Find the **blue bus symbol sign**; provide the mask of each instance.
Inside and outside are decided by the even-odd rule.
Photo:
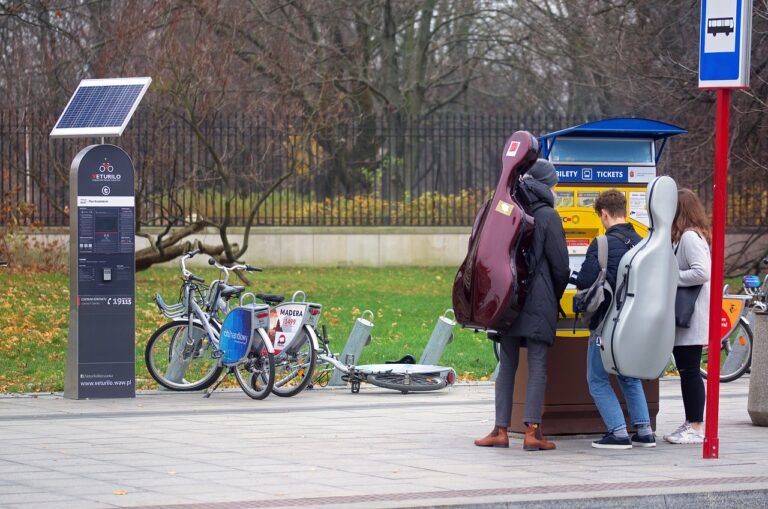
[[[752,2],[748,0],[702,0],[701,8],[699,88],[744,88],[749,86]]]
[[[590,181],[593,179],[592,172],[592,168],[582,168],[582,180],[585,181]]]

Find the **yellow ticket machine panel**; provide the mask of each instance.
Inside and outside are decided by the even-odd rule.
[[[569,264],[572,271],[579,271],[590,242],[605,231],[593,206],[598,194],[609,189],[616,189],[625,194],[627,203],[627,218],[641,237],[647,234],[649,221],[646,205],[646,187],[657,175],[657,163],[667,137],[684,133],[683,129],[665,123],[644,119],[607,119],[565,129],[541,136],[542,155],[554,164],[558,174],[559,183],[555,190],[555,206],[562,219],[569,253]],[[558,336],[584,337],[588,335],[587,327],[574,323],[573,300],[576,289],[570,284],[561,301],[561,305],[567,316],[558,327]]]

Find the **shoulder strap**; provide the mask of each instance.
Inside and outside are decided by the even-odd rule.
[[[613,236],[618,239],[623,243],[629,248],[635,247],[634,246],[634,242],[621,232],[616,230],[614,230],[609,233],[606,234],[609,235]]]
[[[601,235],[596,238],[597,243],[598,255],[598,260],[601,270],[606,270],[607,266],[608,250],[608,246],[607,239],[606,235]]]

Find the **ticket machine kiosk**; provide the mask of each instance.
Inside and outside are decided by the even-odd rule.
[[[562,219],[567,241],[571,269],[576,271],[580,269],[590,242],[605,231],[593,207],[594,200],[603,190],[616,189],[626,194],[628,220],[642,237],[648,230],[645,190],[649,182],[658,175],[657,165],[668,138],[688,131],[673,125],[648,119],[621,118],[595,121],[540,136],[543,157],[551,161],[557,169],[559,183],[556,189],[556,208]],[[543,430],[547,435],[602,433],[605,428],[588,390],[586,379],[586,355],[589,332],[586,327],[575,323],[573,309],[574,287],[570,284],[560,303],[567,316],[560,320],[556,340],[548,358],[548,377],[543,419]],[[512,431],[523,432],[525,427],[522,421],[527,381],[527,364],[522,358],[516,378],[512,422]],[[644,382],[653,427],[658,409],[658,380]],[[616,384],[616,392],[622,402],[621,392]]]

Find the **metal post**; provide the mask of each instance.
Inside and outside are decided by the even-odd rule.
[[[433,329],[431,336],[419,361],[419,364],[435,365],[439,363],[445,348],[453,339],[452,331],[457,322],[446,316],[449,312],[453,315],[453,309],[448,309],[438,319]]]
[[[187,331],[177,335],[176,339],[173,343],[173,348],[170,361],[165,373],[165,377],[172,382],[182,383],[191,361],[194,357],[195,350],[199,348],[203,337],[206,336],[206,330],[199,328],[189,328],[188,326]]]
[[[364,347],[370,343],[371,337],[371,331],[373,327],[373,312],[369,310],[365,310],[360,317],[356,319],[345,346],[340,356],[339,360],[346,365],[355,364],[358,362]],[[332,377],[329,383],[330,386],[343,386],[347,384],[342,379],[342,374],[337,368],[333,373]],[[363,318],[367,315],[370,315],[370,321]]]
[[[714,182],[712,223],[712,252],[708,358],[707,373],[707,393],[703,455],[704,459],[715,459],[719,457],[718,419],[719,407],[720,348],[722,333],[721,324],[722,295],[724,263],[724,243],[726,212],[729,121],[730,89],[720,88],[717,91]]]

